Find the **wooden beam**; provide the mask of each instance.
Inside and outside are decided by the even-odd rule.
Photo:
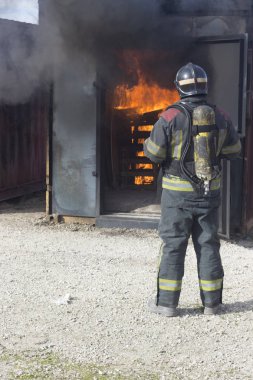
[[[85,224],[94,225],[96,221],[96,218],[88,217],[82,217],[70,216],[58,215],[57,217],[57,221],[69,224]]]

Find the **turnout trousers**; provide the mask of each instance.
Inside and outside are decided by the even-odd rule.
[[[187,202],[178,202],[177,197],[183,196],[174,191],[170,191],[163,189],[161,204],[161,218],[159,226],[159,234],[163,242],[160,254],[160,261],[157,282],[157,305],[168,307],[175,307],[178,305],[184,272],[184,265],[187,246],[189,237],[191,236],[196,254],[200,293],[203,306],[207,306],[212,307],[222,303],[222,298],[223,278],[224,274],[220,254],[220,244],[218,234],[218,205],[212,205],[212,202],[191,199]]]

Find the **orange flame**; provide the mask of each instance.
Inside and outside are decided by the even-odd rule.
[[[149,185],[153,183],[154,179],[154,177],[150,176],[136,176],[135,179],[135,184],[138,185]]]
[[[116,109],[125,109],[134,108],[138,114],[142,114],[146,112],[150,112],[156,110],[160,110],[164,109],[169,105],[175,102],[179,99],[178,94],[176,90],[171,90],[160,88],[156,83],[148,84],[145,79],[143,75],[138,71],[138,84],[130,88],[125,84],[120,85],[116,87],[114,95],[114,103]]]
[[[130,74],[133,78],[137,78],[135,86],[129,87],[128,83],[122,83],[115,88],[114,95],[114,108],[119,109],[134,109],[137,113],[142,114],[148,112],[164,109],[179,99],[178,93],[176,89],[170,90],[160,86],[150,78],[150,73],[142,71],[143,63],[146,62],[146,68],[149,62],[153,62],[154,54],[148,51],[142,53],[132,50],[125,50],[120,57],[121,65],[126,73]]]
[[[126,51],[122,54],[121,58],[125,72],[133,73],[133,78],[137,78],[135,86],[130,87],[127,83],[122,83],[116,87],[114,91],[113,104],[114,108],[120,110],[130,110],[129,115],[136,113],[139,114],[143,114],[148,112],[164,110],[166,108],[170,105],[179,100],[179,96],[176,90],[171,90],[161,87],[154,81],[150,80],[141,69],[143,59],[150,59],[150,53],[139,53],[135,51]],[[153,185],[155,178],[155,172],[150,175],[150,170],[154,169],[154,165],[150,163],[142,162],[141,158],[145,156],[144,152],[139,150],[135,152],[136,157],[140,158],[139,162],[134,164],[136,170],[140,169],[142,176],[135,176],[134,181],[135,185]],[[131,121],[130,125],[132,137],[131,140],[133,144],[137,143],[142,145],[146,137],[145,134],[138,134],[138,132],[151,132],[153,127],[152,125],[141,125],[137,126]],[[149,175],[145,175],[145,170],[146,170]]]
[[[136,164],[136,169],[153,169],[153,164]]]
[[[138,126],[138,131],[143,132],[151,132],[152,128],[153,130],[153,125],[146,125],[142,126]]]

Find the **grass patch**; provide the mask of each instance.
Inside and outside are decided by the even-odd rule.
[[[158,374],[146,373],[134,373],[127,374],[123,371],[113,368],[103,366],[91,365],[80,363],[76,363],[69,361],[63,359],[51,352],[38,352],[34,353],[30,352],[25,352],[21,354],[16,354],[8,352],[4,352],[0,357],[1,366],[4,367],[8,380],[12,380],[16,379],[21,380],[72,380],[76,379],[81,380],[147,380],[158,380],[159,378]]]

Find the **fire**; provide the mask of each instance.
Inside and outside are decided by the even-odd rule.
[[[153,167],[153,164],[136,164],[136,169],[151,169],[152,171]]]
[[[153,127],[153,125],[147,125],[143,126],[138,126],[138,131],[143,132],[151,132],[151,131]]]
[[[154,179],[154,177],[150,176],[136,176],[135,179],[135,185],[149,185],[153,183]]]
[[[138,84],[130,88],[125,84],[118,85],[115,90],[114,97],[114,103],[116,109],[135,109],[136,113],[142,114],[148,112],[156,110],[161,110],[165,109],[169,105],[175,102],[179,99],[177,92],[178,91],[161,88],[155,83],[149,84],[145,79],[142,73],[138,70]]]
[[[115,88],[114,95],[114,108],[119,109],[134,109],[136,113],[142,114],[147,112],[151,112],[157,110],[162,110],[179,99],[176,89],[170,90],[164,87],[160,87],[158,83],[154,81],[147,69],[143,71],[143,67],[147,68],[154,63],[154,52],[146,51],[141,53],[135,50],[124,50],[119,58],[120,65],[126,73],[135,79],[135,85],[131,86],[126,82],[120,84]]]
[[[124,51],[120,57],[120,64],[126,74],[132,78],[129,82],[133,79],[135,84],[131,86],[127,82],[121,83],[114,89],[113,102],[114,109],[121,110],[127,110],[125,115],[134,119],[129,119],[129,126],[131,133],[131,140],[132,144],[142,145],[149,134],[152,130],[153,125],[141,125],[136,124],[136,114],[142,115],[146,113],[157,111],[157,118],[159,117],[159,113],[170,105],[179,100],[178,94],[176,90],[170,90],[162,87],[150,77],[150,72],[144,72],[149,70],[142,69],[150,66],[148,62],[154,62],[154,54],[148,52]],[[150,185],[154,184],[157,170],[152,163],[147,163],[144,152],[140,148],[135,153],[135,159],[128,169],[137,171],[134,180],[134,185]],[[146,120],[148,120],[148,116],[145,115]],[[152,119],[154,118],[154,113]]]

